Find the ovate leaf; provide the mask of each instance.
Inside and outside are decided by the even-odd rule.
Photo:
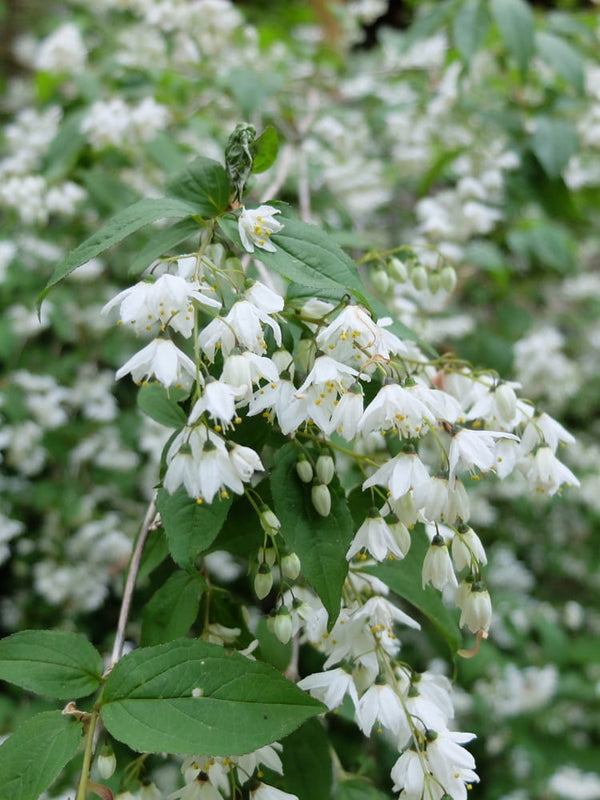
[[[12,800],[38,800],[39,796],[55,779],[75,754],[80,744],[82,733],[82,724],[69,715],[64,715],[59,711],[50,711],[35,715],[17,729],[0,747],[0,785],[3,797]]]
[[[430,620],[443,636],[453,654],[459,648],[462,638],[455,617],[445,606],[439,593],[430,586],[422,589],[422,565],[429,543],[426,535],[423,531],[416,529],[412,533],[412,543],[408,555],[402,560],[382,563],[372,567],[367,567],[364,571],[379,578],[394,592],[416,608]]]
[[[139,252],[129,268],[129,275],[135,275],[148,266],[156,259],[161,257],[177,245],[191,236],[200,232],[200,227],[197,221],[191,218],[181,219],[176,223],[157,232]]]
[[[271,489],[276,513],[281,523],[281,533],[289,547],[296,552],[301,561],[303,574],[319,596],[328,612],[330,626],[339,614],[342,588],[349,568],[345,557],[353,537],[353,524],[347,502],[335,479],[329,487],[331,494],[331,513],[326,517],[320,516],[312,505],[310,487],[302,483],[296,474],[297,448],[291,443],[281,448],[276,455],[271,477]]]
[[[198,210],[191,204],[176,198],[159,198],[157,199],[144,199],[124,209],[111,218],[104,227],[86,240],[68,255],[56,268],[46,287],[40,296],[39,301],[43,300],[51,288],[63,279],[78,267],[121,241],[134,232],[147,225],[160,219],[172,217],[183,217],[198,214]]]
[[[224,499],[217,498],[210,504],[199,504],[188,496],[182,488],[172,495],[162,488],[157,496],[157,507],[160,513],[172,557],[176,564],[185,569],[193,568],[197,557],[208,549],[218,534],[222,527],[232,502],[230,498]]]
[[[179,429],[186,424],[186,416],[178,401],[185,398],[190,392],[176,387],[167,388],[159,383],[142,386],[137,394],[137,403],[139,408],[148,416],[161,424],[171,428]]]
[[[331,755],[331,745],[321,723],[313,718],[306,722],[283,741],[282,763],[285,782],[284,788],[302,800],[328,800],[331,796],[334,772]],[[310,763],[310,769],[306,768]]]
[[[206,587],[206,583],[201,575],[178,571],[171,575],[162,587],[155,593],[150,601],[144,608],[142,615],[142,623],[141,642],[144,647],[170,641],[187,634],[198,614],[200,599]]]
[[[534,18],[532,10],[525,0],[490,0],[491,11],[506,47],[515,60],[521,73],[525,73],[534,50]]]
[[[83,635],[64,631],[26,630],[10,635],[0,641],[0,678],[13,683],[27,690],[58,699],[72,699],[87,696],[96,690],[100,683],[103,670],[102,657]]]
[[[537,51],[542,59],[581,94],[585,91],[585,79],[583,59],[577,50],[563,38],[546,32],[541,31],[535,34],[535,43]]]
[[[214,160],[204,157],[196,157],[183,172],[171,180],[167,186],[168,194],[194,204],[197,213],[204,217],[214,217],[224,212],[228,205],[231,191],[230,183],[225,168]]]
[[[279,141],[276,129],[272,126],[267,126],[260,136],[255,139],[250,148],[253,158],[252,173],[260,173],[266,171],[275,161],[277,157],[279,146]]]
[[[104,688],[101,715],[109,733],[135,750],[144,752],[205,753],[226,756],[246,753],[279,739],[295,730],[307,719],[324,711],[326,707],[304,693],[272,667],[200,640],[182,639],[155,647],[139,649],[125,656],[113,669]]]
[[[559,176],[567,165],[571,157],[576,151],[578,147],[578,134],[572,123],[566,120],[547,117],[538,117],[535,121],[535,129],[531,139],[531,149],[547,174],[551,179]]]
[[[467,0],[462,5],[454,18],[452,29],[453,43],[465,62],[469,62],[481,47],[487,33],[490,23],[490,19],[487,4],[484,0]]]

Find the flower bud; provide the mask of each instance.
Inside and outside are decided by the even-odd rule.
[[[302,482],[306,483],[310,483],[313,478],[313,470],[312,466],[308,460],[307,456],[303,453],[301,453],[298,460],[296,464],[296,470],[299,477]]]
[[[296,362],[301,371],[308,373],[313,365],[315,348],[313,339],[306,338],[299,341],[296,348]]]
[[[513,419],[515,415],[517,407],[517,397],[512,387],[505,383],[501,383],[496,389],[494,393],[495,400],[495,404],[498,414],[504,423],[510,423]]]
[[[466,626],[473,633],[477,633],[480,631],[488,632],[491,623],[492,611],[491,601],[489,593],[483,586],[483,584],[477,582],[472,584],[470,593],[464,599],[459,623],[461,627]]]
[[[311,497],[312,503],[315,509],[321,516],[326,517],[329,515],[331,508],[331,496],[328,487],[322,483],[315,483],[311,490]]]
[[[116,757],[112,749],[109,745],[105,745],[98,756],[96,763],[98,772],[102,779],[109,779],[114,774],[116,767]]]
[[[298,555],[293,551],[282,558],[281,567],[282,572],[285,577],[291,580],[296,580],[300,574],[301,568],[301,563]]]
[[[281,529],[281,524],[278,518],[272,510],[265,504],[261,508],[259,519],[262,527],[265,532],[274,535]]]
[[[407,281],[408,277],[408,271],[406,265],[400,259],[393,257],[388,262],[388,269],[392,277],[397,281],[403,283]]]
[[[381,269],[377,269],[372,272],[370,276],[371,282],[374,287],[379,293],[384,294],[388,291],[390,285],[390,281],[389,276],[385,270]]]
[[[441,282],[440,273],[437,271],[429,273],[427,284],[430,292],[434,294],[438,292],[441,286]]]
[[[139,793],[140,800],[162,800],[162,794],[158,788],[153,782],[142,786]]]
[[[426,289],[428,285],[428,274],[426,268],[422,266],[416,266],[411,269],[410,275],[410,279],[415,289],[422,291]]]
[[[286,644],[291,639],[293,625],[290,613],[286,606],[281,606],[273,620],[273,632],[282,644]]]
[[[293,357],[288,350],[284,348],[280,348],[272,354],[271,359],[275,364],[279,373],[286,372],[290,373],[290,378],[293,378],[294,367],[293,362]]]
[[[331,455],[327,450],[318,457],[316,464],[316,473],[320,482],[328,485],[331,481],[335,473],[335,465]]]
[[[388,526],[401,552],[405,555],[408,553],[411,545],[411,537],[407,527],[394,514],[387,518]]]
[[[457,277],[455,269],[451,265],[447,265],[440,271],[440,282],[441,288],[448,292],[452,292],[456,285],[457,281]]]
[[[269,593],[273,585],[273,576],[270,567],[265,563],[261,563],[259,567],[254,579],[254,591],[259,600],[264,599]]]
[[[264,563],[271,567],[273,566],[276,560],[277,552],[274,547],[260,547],[257,556],[259,563]]]

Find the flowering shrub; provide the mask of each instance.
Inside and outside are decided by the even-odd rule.
[[[1,608],[0,677],[37,697],[10,688],[2,707],[9,737],[0,748],[0,779],[10,797],[193,798],[466,798],[468,791],[490,797],[598,796],[592,745],[599,719],[587,710],[598,682],[592,524],[598,517],[596,455],[598,308],[596,204],[598,181],[596,22],[590,14],[535,16],[523,0],[444,2],[425,9],[408,32],[381,28],[375,48],[354,47],[386,4],[356,2],[314,24],[306,8],[290,6],[280,28],[268,13],[252,27],[227,0],[107,0],[86,4],[71,1],[71,22],[17,38],[14,51],[33,76],[8,83],[0,197],[9,232],[0,244],[0,269],[6,306],[0,329],[4,463],[1,548],[8,591]]]

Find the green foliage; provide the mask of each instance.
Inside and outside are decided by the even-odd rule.
[[[453,43],[464,61],[469,62],[479,50],[483,44],[490,25],[490,19],[488,5],[484,0],[466,0],[454,17],[452,27]]]
[[[283,745],[282,763],[284,768],[285,784],[286,791],[292,792],[301,800],[327,800],[332,796],[333,780],[333,765],[331,756],[329,739],[321,723],[315,719],[310,719],[297,730],[285,738]]]
[[[578,139],[576,130],[572,124],[566,120],[538,117],[535,121],[535,129],[531,139],[531,147],[533,152],[550,178],[556,178],[560,175],[577,149]]]
[[[182,639],[153,647],[139,649],[124,657],[113,669],[104,687],[101,716],[108,730],[118,740],[139,751],[164,751],[174,753],[210,753],[216,755],[235,755],[251,751],[280,738],[293,731],[307,719],[323,711],[322,705],[305,694],[271,667],[248,659],[237,653],[227,653],[221,647],[196,640]]]
[[[535,23],[533,13],[529,5],[523,0],[490,0],[490,9],[507,49],[515,61],[522,75],[526,73],[529,63],[534,51],[535,35]]]
[[[253,157],[252,168],[252,172],[256,174],[261,173],[269,169],[276,160],[279,148],[279,138],[276,129],[272,126],[267,126],[264,130],[253,142],[250,149]]]
[[[184,390],[175,387],[165,388],[159,382],[140,387],[137,397],[137,403],[141,411],[157,422],[170,428],[180,429],[186,422],[186,417],[180,404],[181,400],[186,398],[188,393]]]
[[[229,179],[224,167],[214,160],[199,156],[191,162],[183,172],[171,180],[167,185],[167,193],[171,196],[179,198],[193,205],[194,213],[206,218],[214,217],[224,212],[228,206],[231,189]]]
[[[197,617],[200,603],[200,599],[206,588],[206,582],[201,576],[183,571],[176,571],[168,579],[152,597],[150,601],[144,608],[142,615],[141,645],[145,647],[168,642],[186,635]]]

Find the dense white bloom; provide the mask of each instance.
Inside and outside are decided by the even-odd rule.
[[[284,226],[274,218],[274,214],[279,214],[280,210],[268,205],[262,205],[255,209],[243,209],[238,219],[238,228],[243,247],[250,253],[254,252],[255,246],[270,252],[275,252],[276,248],[270,240],[270,235],[281,230]]]
[[[169,340],[161,338],[157,338],[135,354],[116,372],[116,380],[131,372],[133,380],[138,383],[153,376],[166,387],[175,385],[180,386],[190,386],[196,375],[195,363]]]
[[[87,54],[87,50],[77,26],[71,23],[65,23],[59,27],[50,35],[40,42],[35,58],[35,67],[39,70],[51,72],[63,72],[76,73],[82,70],[85,65]]]

